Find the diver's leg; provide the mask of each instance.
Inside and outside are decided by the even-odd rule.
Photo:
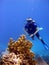
[[[45,48],[45,49],[49,49],[49,47],[40,36],[38,32],[36,35],[38,39],[42,42]]]
[[[40,37],[39,33],[36,34],[36,35],[39,40],[44,44],[45,44],[44,40]]]

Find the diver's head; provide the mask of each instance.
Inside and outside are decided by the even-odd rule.
[[[29,22],[36,22],[31,18],[27,18],[26,21]]]

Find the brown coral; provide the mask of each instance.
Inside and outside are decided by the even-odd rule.
[[[3,55],[2,60],[2,65],[36,65],[36,61],[32,59],[34,59],[34,53],[32,53],[30,49],[31,49],[32,45],[32,43],[30,41],[26,40],[26,39],[25,35],[24,35],[20,36],[20,37],[17,41],[13,41],[13,39],[11,37],[9,44],[8,43],[8,48],[9,54],[5,55]]]

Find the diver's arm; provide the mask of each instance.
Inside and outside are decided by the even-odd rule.
[[[30,35],[30,37],[34,36],[38,31],[37,29],[35,32],[35,33]]]
[[[35,35],[39,30],[39,28],[37,26],[35,33],[32,35]]]
[[[35,36],[38,31],[44,29],[41,27],[42,28],[37,27],[35,33],[30,35],[30,37],[34,36],[34,34]]]
[[[24,30],[25,34],[28,35],[30,35],[26,32],[29,30],[25,29]]]
[[[25,34],[28,35],[30,35],[26,32],[25,30]]]

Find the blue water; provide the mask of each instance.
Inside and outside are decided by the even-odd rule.
[[[25,34],[24,31],[24,27],[26,23],[26,21],[25,21],[27,17],[32,17],[36,22],[39,27],[43,27],[44,28],[41,32],[40,30],[39,32],[41,36],[48,45],[49,45],[49,0],[0,0],[0,49],[5,50],[7,47],[10,37],[11,37],[16,40],[18,39],[21,34]],[[32,50],[35,51],[33,52],[38,54],[41,55],[48,55],[49,54],[49,50],[45,50],[45,49],[40,41],[35,37],[35,40],[33,40],[28,36],[27,35],[27,39],[31,41],[32,42],[33,42],[34,47],[33,45]]]

